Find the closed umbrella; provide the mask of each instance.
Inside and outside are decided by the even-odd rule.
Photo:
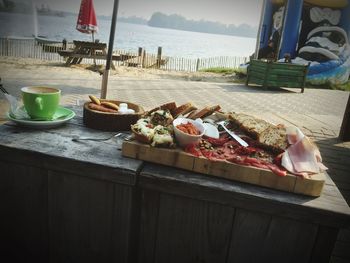
[[[98,31],[97,21],[93,3],[93,0],[82,0],[81,2],[80,11],[78,17],[76,28],[79,31],[83,33],[92,34],[92,41],[94,41],[94,33]]]
[[[111,26],[109,40],[108,51],[105,70],[103,74],[101,92],[101,98],[105,99],[107,94],[107,90],[108,78],[110,67],[112,59],[113,48],[115,31],[117,18],[118,8],[119,4],[119,0],[114,0],[114,5],[113,9]]]

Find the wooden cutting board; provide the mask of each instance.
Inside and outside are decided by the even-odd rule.
[[[185,152],[179,149],[171,149],[151,147],[150,145],[142,144],[135,141],[124,141],[122,147],[122,154],[123,156],[179,168],[208,175],[220,177],[228,179],[252,184],[294,193],[307,195],[310,196],[320,196],[325,182],[326,177],[324,173],[316,174],[309,178],[303,178],[289,174],[283,177],[278,176],[269,170],[261,169],[249,166],[244,166],[224,161],[212,161],[202,157],[196,157]]]

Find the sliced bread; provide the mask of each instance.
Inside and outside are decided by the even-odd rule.
[[[186,115],[188,113],[197,109],[191,102],[188,102],[178,107],[171,112],[174,118],[174,119],[180,116],[181,115]]]
[[[199,111],[193,112],[188,116],[188,118],[193,119],[202,118],[202,119],[211,115],[216,111],[219,111],[221,109],[220,105],[216,105],[212,106],[208,106]]]
[[[150,115],[154,112],[161,109],[162,110],[169,110],[172,114],[172,110],[173,112],[177,107],[176,103],[174,102],[171,102],[164,104],[160,106],[154,108],[149,111],[148,110],[148,115]]]
[[[279,153],[284,151],[288,147],[288,143],[287,138],[286,129],[283,127],[270,126],[261,133],[258,137],[258,142],[266,148],[270,148],[273,151]]]
[[[257,141],[260,146],[268,150],[278,153],[283,152],[288,146],[286,131],[285,126],[276,126],[264,120],[257,118],[253,116],[241,113],[231,113],[229,116],[230,121],[232,121],[241,130]]]

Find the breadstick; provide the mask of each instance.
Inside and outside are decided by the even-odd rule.
[[[102,104],[101,105],[105,106],[107,107],[118,111],[119,110],[119,106],[111,102],[104,101],[100,103]]]
[[[97,105],[101,105],[101,104],[100,100],[96,97],[92,95],[89,95],[90,100]]]
[[[119,111],[117,111],[113,109],[108,108],[101,105],[97,105],[93,103],[89,103],[88,107],[93,110],[95,110],[103,112],[117,113]]]

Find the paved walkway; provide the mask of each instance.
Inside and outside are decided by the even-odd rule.
[[[216,104],[220,104],[225,111],[232,111],[243,112],[256,115],[275,123],[293,124],[301,128],[306,134],[314,139],[319,147],[325,163],[329,168],[330,175],[350,205],[350,142],[341,142],[337,140],[346,104],[349,96],[349,92],[318,89],[306,89],[304,94],[300,94],[300,89],[289,89],[265,90],[259,87],[248,87],[239,84],[202,82],[162,79],[158,77],[144,79],[125,77],[114,75],[110,77],[108,88],[108,98],[129,101],[143,105],[145,109],[149,109],[157,105],[174,100],[179,104],[191,101],[198,107]],[[79,69],[65,69],[61,67],[36,67],[32,68],[27,66],[2,67],[0,62],[0,76],[3,80],[3,84],[12,94],[19,96],[21,87],[31,85],[48,85],[60,88],[62,92],[62,105],[81,103],[88,98],[88,94],[100,95],[101,78],[99,74]],[[350,252],[348,248],[350,244],[350,229],[345,229],[340,232],[336,246],[333,253],[332,262],[350,262]],[[0,94],[0,117],[4,115],[7,105]]]

